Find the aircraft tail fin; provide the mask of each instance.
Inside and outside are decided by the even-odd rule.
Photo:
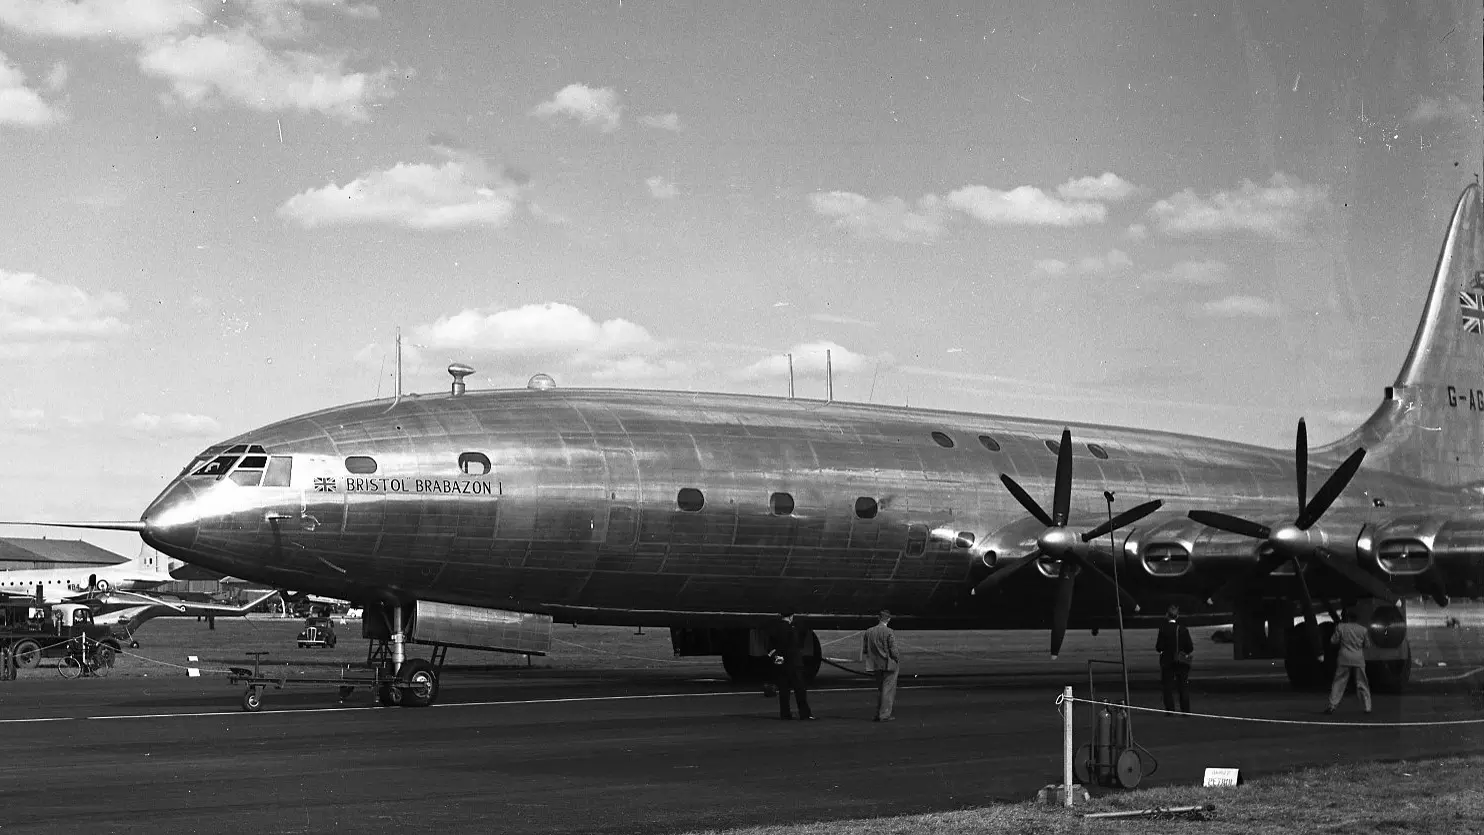
[[[1481,215],[1480,186],[1472,183],[1460,196],[1444,239],[1420,324],[1396,382],[1387,388],[1385,400],[1360,428],[1331,445],[1330,449],[1368,448],[1366,465],[1447,485],[1484,483],[1484,219]]]

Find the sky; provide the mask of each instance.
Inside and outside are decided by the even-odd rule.
[[[0,519],[134,519],[188,460],[212,442],[288,416],[392,393],[396,333],[404,335],[404,391],[447,391],[449,362],[472,365],[471,389],[518,387],[541,371],[562,385],[787,394],[790,352],[799,396],[824,397],[825,351],[832,357],[835,399],[1147,427],[1288,447],[1301,415],[1316,446],[1353,428],[1376,404],[1406,355],[1454,200],[1481,169],[1481,17],[1477,3],[1453,2],[856,3],[442,2],[434,4],[283,0],[0,0],[0,452]],[[137,537],[0,526],[0,536],[76,536],[133,556]]]

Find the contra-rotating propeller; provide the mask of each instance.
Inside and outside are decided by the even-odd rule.
[[[1089,560],[1091,552],[1107,553],[1089,544],[1098,538],[1141,519],[1158,509],[1163,503],[1159,500],[1149,501],[1121,513],[1080,534],[1067,530],[1072,484],[1072,446],[1070,429],[1064,429],[1057,452],[1058,457],[1052,508],[1050,516],[1011,476],[1001,474],[1000,478],[1007,489],[1024,508],[1047,528],[1037,538],[1037,545],[1031,552],[984,578],[971,592],[977,594],[993,589],[1044,557],[1058,563],[1058,584],[1055,602],[1051,640],[1051,656],[1057,657],[1062,645],[1070,616],[1076,575],[1083,569],[1116,590],[1126,604],[1137,610],[1137,602]]]
[[[1344,577],[1373,596],[1395,603],[1397,596],[1389,587],[1357,566],[1340,558],[1326,548],[1323,532],[1315,526],[1358,471],[1366,452],[1364,448],[1357,448],[1330,476],[1310,499],[1307,495],[1307,434],[1305,421],[1301,418],[1298,423],[1295,446],[1298,515],[1293,523],[1273,528],[1235,516],[1214,511],[1190,510],[1187,515],[1193,520],[1213,528],[1266,541],[1269,546],[1255,570],[1224,585],[1213,597],[1230,598],[1237,596],[1247,585],[1265,578],[1285,562],[1292,562],[1305,620],[1306,632],[1317,656],[1322,650],[1313,600],[1308,587],[1301,558],[1306,558]]]

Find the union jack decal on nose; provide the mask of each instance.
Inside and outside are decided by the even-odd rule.
[[[1460,291],[1459,296],[1463,329],[1467,332],[1478,334],[1484,333],[1484,292],[1476,292]]]
[[[317,492],[335,492],[337,489],[336,479],[329,477],[318,477],[313,480],[313,489]]]

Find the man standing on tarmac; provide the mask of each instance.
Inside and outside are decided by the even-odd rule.
[[[1368,644],[1368,629],[1355,621],[1354,611],[1345,611],[1342,616],[1343,621],[1337,628],[1330,642],[1340,647],[1336,669],[1325,714],[1333,714],[1343,696],[1352,675],[1355,679],[1357,693],[1362,703],[1364,713],[1369,714],[1373,708],[1365,665],[1365,650]]]
[[[1180,609],[1172,604],[1167,610],[1167,620],[1158,630],[1156,646],[1160,661],[1162,691],[1164,707],[1167,712],[1173,712],[1175,705],[1174,695],[1177,690],[1182,713],[1190,713],[1190,702],[1188,690],[1188,679],[1192,664],[1194,645],[1188,628],[1179,622]]]
[[[805,720],[815,719],[808,703],[803,673],[800,636],[793,623],[794,615],[790,612],[784,612],[770,634],[771,647],[768,654],[774,663],[777,674],[780,719],[789,720],[794,718],[790,709],[789,696],[792,689],[798,708],[799,718]]]
[[[876,713],[872,721],[882,722],[893,721],[893,709],[900,664],[893,633],[888,624],[892,616],[889,610],[882,609],[878,617],[878,623],[863,633],[863,652],[877,684],[877,697]]]

